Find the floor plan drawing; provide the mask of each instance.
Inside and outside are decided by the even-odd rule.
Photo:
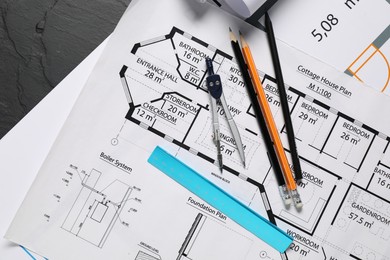
[[[203,84],[206,72],[204,58],[208,56],[213,57],[217,72],[224,73],[229,69],[239,73],[238,69],[231,60],[232,58],[196,38],[190,39],[180,29],[174,28],[168,36],[154,39],[157,44],[138,45],[134,46],[132,53],[143,56],[136,56],[136,64],[143,72],[135,71],[135,67],[123,66],[120,75],[130,108],[126,116],[127,119],[144,127],[165,138],[169,139],[185,148],[190,149],[195,153],[213,163],[215,162],[215,148],[209,138],[212,134],[210,110],[207,89]],[[238,118],[238,126],[243,137],[246,141],[244,147],[249,164],[260,144],[255,140],[258,134],[243,126],[245,117],[253,118],[253,114],[248,112],[250,104],[246,101],[246,92],[242,80],[235,76],[224,82],[224,91],[230,100],[229,107],[233,117]],[[221,136],[223,141],[222,150],[233,165],[241,165],[235,142],[226,123],[222,123],[221,130]],[[169,63],[172,71],[165,71],[156,66],[152,60],[156,58],[153,53],[153,47],[163,45],[172,50],[171,56],[160,58],[165,63]],[[180,92],[174,90],[179,82],[183,80],[186,84],[185,95]],[[149,86],[140,85],[138,77],[147,77],[151,82]],[[199,127],[203,128],[200,134],[190,131]],[[142,96],[137,96],[137,88],[142,89]],[[234,171],[233,166],[225,165],[224,167]],[[192,101],[191,97],[197,97],[196,101]],[[219,111],[223,116],[223,110]],[[244,118],[238,117],[238,115],[244,116]],[[175,66],[177,62],[177,72]]]
[[[289,231],[295,238],[317,239],[313,247],[296,243],[287,255],[290,260],[300,256],[327,255],[328,248],[319,244],[333,244],[330,234],[337,233],[338,221],[323,221],[328,214],[334,214],[334,219],[340,218],[340,223],[360,216],[353,210],[342,217],[339,209],[334,209],[334,194],[344,192],[346,197],[351,190],[359,189],[363,192],[377,196],[386,206],[376,210],[380,212],[389,207],[389,184],[378,174],[386,172],[378,168],[387,168],[380,160],[389,143],[390,138],[367,125],[290,86],[288,86],[288,98],[298,146],[301,158],[304,178],[298,187],[303,190],[304,212],[287,209],[280,202],[276,182],[271,171],[264,169],[263,182],[258,182],[243,174],[234,141],[226,126],[221,133],[223,144],[222,150],[230,158],[224,167],[227,172],[245,179],[258,187],[267,195],[261,197],[265,205],[271,205],[267,213],[270,221],[291,227]],[[263,148],[256,125],[239,123],[254,120],[254,116],[240,75],[232,57],[174,26],[169,34],[137,44],[132,48],[133,64],[125,64],[119,73],[129,107],[126,119],[196,155],[212,164],[216,164],[215,149],[211,141],[212,132],[209,108],[204,81],[206,73],[204,62],[205,57],[212,57],[218,73],[225,76],[224,86],[226,90],[231,112],[241,128],[245,150],[248,159],[247,169],[256,167],[251,158]],[[263,74],[263,84],[270,104],[282,134],[286,134],[281,116],[279,98],[275,81],[271,76]],[[367,238],[371,235],[370,228],[375,224],[382,232],[390,223],[390,215],[383,215],[381,224],[375,217],[376,212],[373,216],[360,219],[368,231]],[[351,246],[349,255],[353,258],[363,259],[362,254],[370,254],[380,257],[374,250],[365,249],[360,255],[354,254],[355,246]],[[320,83],[308,85],[307,90],[314,92],[319,91]],[[381,187],[373,192],[367,190],[371,183]],[[338,94],[347,98],[352,94],[346,89]],[[169,49],[162,58],[155,50]],[[148,83],[140,84],[140,77],[146,77]],[[341,208],[345,202],[345,199],[338,202]],[[201,128],[201,134],[191,130]],[[389,238],[383,237],[383,243],[387,243]],[[372,183],[374,175],[377,181]],[[367,175],[367,170],[374,172]],[[347,231],[342,235],[349,236]],[[330,200],[333,206],[329,207]]]

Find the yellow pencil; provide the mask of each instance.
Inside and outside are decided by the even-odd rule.
[[[274,144],[275,151],[278,158],[278,161],[282,170],[283,174],[287,187],[290,191],[294,203],[297,208],[302,208],[302,202],[299,194],[297,190],[297,186],[290,168],[289,163],[280,138],[272,113],[270,108],[259,76],[249,47],[247,43],[243,37],[240,32],[241,46],[244,58],[247,64],[248,70],[252,80],[257,96],[261,109],[263,116],[265,119],[268,131]]]

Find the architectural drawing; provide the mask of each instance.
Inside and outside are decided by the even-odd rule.
[[[102,174],[104,174],[93,168],[89,174],[85,174],[81,183],[82,187],[67,216],[61,227],[65,230],[86,241],[98,247],[103,247],[113,227],[116,223],[123,208],[131,193],[132,189],[126,184],[118,180],[115,180],[103,189],[98,191],[97,184]]]
[[[161,258],[156,258],[156,257],[145,252],[140,250],[137,255],[135,259],[133,260],[158,260]]]
[[[258,63],[265,66],[260,76],[283,143],[287,141],[277,88],[270,70],[266,35],[220,10],[196,1],[170,0],[142,0],[125,13],[75,105],[6,235],[11,240],[43,254],[50,259],[78,259],[190,260],[288,260],[319,259],[348,260],[389,259],[390,213],[390,133],[388,129],[390,121],[386,114],[390,109],[390,97],[362,87],[360,83],[341,72],[283,43],[278,43],[279,54],[285,65],[284,74],[290,110],[304,177],[298,187],[303,203],[302,211],[285,207],[279,195],[277,182],[238,66],[235,61],[228,37],[228,25],[247,33],[254,57],[265,60]],[[160,146],[210,181],[289,234],[294,240],[289,249],[282,254],[164,174],[147,162],[155,146]],[[221,146],[223,157],[223,172],[219,172],[216,147],[213,142],[213,131],[209,97],[205,84],[207,56],[213,60],[214,69],[221,77],[227,104],[241,135],[246,159],[244,168],[222,110],[219,110]],[[66,175],[70,162],[89,170],[72,176]],[[289,149],[286,144],[285,150],[289,159]],[[212,25],[214,30],[202,30]]]
[[[390,8],[389,0],[380,0],[373,2],[366,2],[354,0],[324,2],[316,0],[309,1],[302,0],[293,2],[279,2],[269,11],[273,22],[276,36],[281,40],[330,65],[363,83],[368,86],[386,94],[389,94],[390,74],[390,41],[390,20],[388,15]]]
[[[301,256],[309,256],[313,259],[325,255],[331,256],[334,250],[327,246],[338,244],[331,238],[343,236],[346,238],[354,234],[339,229],[343,224],[351,227],[347,230],[362,229],[367,239],[379,235],[383,244],[388,242],[390,218],[388,210],[390,206],[388,198],[390,194],[389,169],[389,153],[387,148],[390,138],[367,125],[288,85],[288,98],[303,170],[303,180],[299,185],[304,203],[304,211],[298,212],[294,209],[287,209],[280,202],[275,179],[268,163],[261,183],[241,173],[240,163],[234,142],[226,126],[221,133],[225,152],[228,158],[224,169],[229,173],[246,180],[257,187],[262,193],[261,199],[264,205],[268,205],[267,216],[273,223],[289,227],[287,232],[297,240],[287,255],[289,259],[297,259]],[[192,153],[212,164],[216,164],[214,147],[211,142],[212,129],[208,102],[203,80],[206,74],[204,63],[204,57],[212,57],[219,74],[225,75],[224,90],[231,105],[230,109],[240,128],[248,160],[247,168],[252,169],[257,164],[250,159],[263,147],[255,124],[240,124],[240,122],[250,122],[255,120],[236,64],[232,57],[174,26],[169,34],[134,45],[132,50],[133,62],[123,66],[119,74],[129,107],[126,119]],[[263,84],[270,104],[282,134],[285,135],[276,83],[272,77],[263,74]],[[357,245],[365,242],[357,240],[355,244],[339,251],[353,258],[366,259],[361,255],[368,254],[383,257],[373,249],[356,250]],[[351,191],[357,191],[377,198],[381,207],[368,210],[358,202],[358,198],[350,195]],[[342,201],[334,202],[334,193],[345,193],[345,197]],[[184,252],[188,245],[190,237],[184,243],[178,259],[187,256]],[[345,214],[346,202],[358,206]],[[347,98],[352,94],[345,88],[338,93]],[[195,232],[201,218],[197,218],[190,233]],[[315,93],[318,88],[314,83],[307,88]],[[146,83],[140,84],[142,78],[147,78]],[[350,222],[359,217],[358,224]],[[300,241],[311,241],[308,246]],[[126,139],[126,130],[120,134]],[[203,129],[200,133],[192,129]],[[333,221],[329,222],[329,216],[333,216]],[[339,205],[338,209],[333,208],[335,204]],[[160,55],[161,48],[166,50]],[[328,207],[331,200],[333,207]]]
[[[245,255],[249,249],[253,241],[247,237],[241,235],[230,230],[226,227],[217,222],[210,219],[205,215],[201,213],[198,213],[178,253],[176,260],[200,260],[206,257],[213,257],[217,258],[218,256],[226,254],[228,252],[232,259]],[[211,245],[208,242],[211,235],[215,240],[222,236],[232,241],[236,245],[232,248],[227,248],[222,244],[215,243]],[[207,230],[204,232],[201,230]],[[205,253],[206,250],[207,256]]]
[[[388,92],[386,90],[390,83],[390,65],[388,55],[389,49],[388,45],[389,45],[388,41],[390,37],[390,24],[370,45],[365,48],[346,70],[345,73],[354,77],[361,81],[362,81],[371,86],[371,85],[375,87],[382,92]],[[380,73],[375,73],[376,77],[380,77],[380,79],[376,79],[377,83],[375,84],[371,84],[372,79],[369,75],[375,71],[380,71]]]

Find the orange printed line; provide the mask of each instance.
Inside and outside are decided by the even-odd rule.
[[[359,81],[363,82],[357,75],[356,73],[349,68],[347,70],[351,73],[353,77],[357,78]]]
[[[356,75],[358,74],[354,74],[354,77],[359,80],[359,81],[364,83],[364,81],[360,78]]]
[[[362,56],[362,54],[363,56],[365,52],[369,49],[372,44],[370,45],[356,58],[348,68],[349,71],[350,69]]]
[[[387,69],[388,73],[386,82],[382,88],[381,91],[383,93],[389,84],[390,80],[390,65],[388,60],[386,56],[381,52],[379,48],[377,48],[374,44],[370,44],[354,61],[347,69],[353,76],[354,77],[358,79],[359,81],[364,82],[364,81],[357,76],[357,74],[362,67],[367,64],[368,61],[377,53],[379,53],[383,58],[387,66]],[[368,49],[372,46],[375,50],[354,72],[351,68],[364,54],[364,53],[368,51]]]
[[[385,92],[384,91],[387,87],[389,83],[390,79],[390,65],[388,61],[386,56],[378,49],[378,51],[382,56],[386,63],[387,64],[388,70],[387,80],[384,86],[381,91],[381,92]]]
[[[355,72],[355,73],[359,73],[358,72],[373,56],[378,52],[378,49],[372,44],[371,43],[369,47],[372,46],[373,46],[373,47],[375,50],[362,64]]]

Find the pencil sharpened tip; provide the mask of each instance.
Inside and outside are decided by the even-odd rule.
[[[247,46],[247,44],[245,40],[243,35],[242,34],[240,30],[239,32],[240,40],[241,44],[243,47]]]
[[[236,42],[237,40],[233,32],[229,26],[229,33],[231,41],[232,41]]]

